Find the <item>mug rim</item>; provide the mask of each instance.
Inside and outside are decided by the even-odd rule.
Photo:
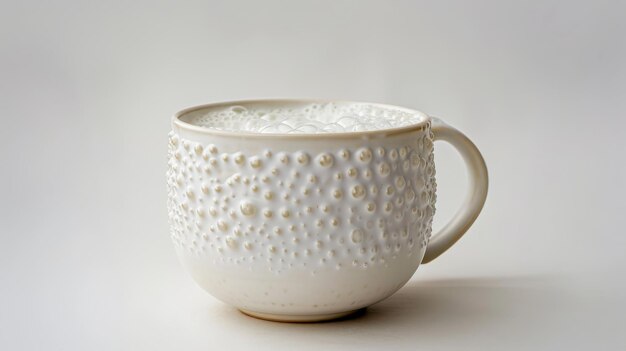
[[[180,128],[199,133],[218,136],[251,138],[260,139],[287,138],[285,139],[329,139],[352,138],[367,138],[379,136],[388,136],[412,132],[424,129],[431,122],[431,117],[427,114],[417,110],[409,108],[388,104],[346,100],[322,99],[266,98],[261,99],[248,99],[217,102],[197,105],[180,110],[172,116],[172,125]],[[423,119],[419,122],[400,127],[351,132],[304,133],[265,133],[245,131],[232,131],[220,130],[201,126],[186,122],[181,119],[186,114],[203,109],[221,107],[232,105],[261,104],[271,104],[289,103],[306,103],[310,104],[321,103],[364,104],[377,107],[394,109],[419,115]]]

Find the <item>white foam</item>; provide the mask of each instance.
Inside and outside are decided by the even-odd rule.
[[[194,125],[217,130],[226,131],[262,133],[299,134],[330,133],[340,133],[389,129],[412,125],[423,121],[423,116],[420,114],[378,105],[362,104],[357,103],[347,104],[324,103],[322,104],[305,104],[298,106],[290,106],[267,108],[247,107],[234,105],[217,109],[199,110],[182,117],[186,121]]]

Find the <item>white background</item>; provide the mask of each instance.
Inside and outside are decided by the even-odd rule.
[[[197,1],[3,1],[0,5],[0,279],[0,350],[219,350],[419,349],[432,350],[626,349],[626,283],[626,185],[626,3],[618,1]],[[360,317],[346,321],[304,325],[272,323],[246,317],[200,290],[180,267],[169,239],[165,205],[166,136],[171,114],[182,108],[206,102],[261,97],[337,98],[388,103],[415,108],[440,117],[465,132],[482,150],[491,174],[490,194],[481,217],[461,241],[435,262],[421,267],[407,286]],[[460,203],[466,186],[463,164],[449,145],[436,143],[439,195],[436,227],[442,226]]]

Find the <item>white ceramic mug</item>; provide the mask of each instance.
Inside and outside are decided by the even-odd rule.
[[[464,234],[478,216],[486,199],[488,183],[487,169],[479,151],[465,135],[440,121],[417,111],[388,105],[346,102],[296,100],[255,100],[210,104],[183,110],[174,116],[169,140],[168,205],[172,238],[181,261],[197,283],[212,295],[250,315],[271,320],[290,321],[316,321],[337,318],[385,299],[404,285],[422,262],[429,262],[444,252]],[[383,115],[391,111],[416,118],[414,123],[397,127],[351,132],[317,133],[260,133],[221,130],[196,123],[203,114],[220,109],[300,108],[309,104],[341,106],[364,106],[375,115]],[[437,140],[446,140],[459,151],[468,168],[470,190],[462,208],[442,230],[431,238],[432,219],[435,211],[436,191],[433,142]]]

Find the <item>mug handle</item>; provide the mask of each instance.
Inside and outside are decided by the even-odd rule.
[[[468,169],[469,183],[469,190],[462,206],[450,221],[436,234],[431,239],[427,247],[422,263],[427,263],[433,260],[450,248],[453,244],[457,242],[475,221],[482,209],[485,202],[488,190],[488,173],[486,165],[480,152],[471,140],[458,130],[445,123],[437,118],[432,117],[432,125],[431,129],[434,135],[434,141],[441,140],[448,142],[460,153]]]

